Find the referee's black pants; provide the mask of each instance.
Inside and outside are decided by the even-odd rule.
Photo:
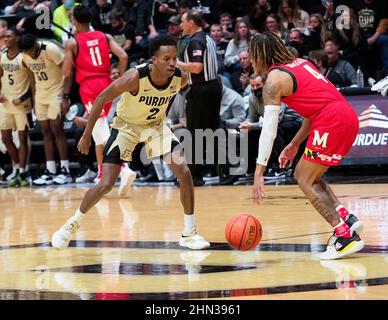
[[[214,80],[199,84],[192,84],[189,92],[186,97],[187,101],[186,107],[187,127],[192,136],[192,158],[188,160],[190,164],[190,169],[194,179],[202,179],[203,175],[202,170],[204,159],[199,163],[195,163],[195,154],[200,151],[195,147],[195,129],[210,129],[215,130],[219,128],[220,122],[220,107],[222,95],[222,87],[220,81],[216,79]],[[210,152],[215,152],[216,148]],[[217,158],[217,155],[215,155],[215,162]],[[205,145],[203,149],[207,149]]]

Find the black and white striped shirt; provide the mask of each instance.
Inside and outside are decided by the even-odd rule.
[[[184,62],[198,62],[203,63],[203,70],[198,74],[188,73],[188,78],[189,84],[200,84],[217,79],[218,67],[217,54],[217,50],[216,45],[212,38],[202,31],[193,34],[185,50],[184,55]]]

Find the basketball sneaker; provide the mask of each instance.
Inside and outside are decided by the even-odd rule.
[[[99,183],[99,182],[102,178],[102,170],[98,170],[97,176],[94,178],[93,183],[95,184]]]
[[[67,248],[74,234],[79,230],[80,226],[80,224],[75,220],[71,220],[67,222],[59,229],[53,234],[51,241],[53,247],[58,249],[62,249]]]
[[[98,174],[89,169],[87,169],[85,173],[82,175],[78,176],[75,180],[76,183],[84,183],[93,182],[93,180],[97,175]]]
[[[29,172],[24,172],[19,174],[13,179],[12,179],[8,182],[8,186],[11,187],[29,187],[31,183],[31,178],[29,174]]]
[[[60,174],[56,176],[53,180],[54,183],[57,184],[63,185],[64,184],[70,183],[72,182],[72,178],[69,171],[64,167],[62,167],[60,171]]]
[[[339,259],[356,252],[360,251],[364,246],[364,241],[360,238],[358,234],[354,232],[350,238],[341,237],[337,237],[334,233],[329,239],[327,245],[326,251],[321,254],[320,257],[321,260],[330,260]]]
[[[120,173],[120,185],[118,194],[122,197],[127,195],[127,194],[132,183],[136,178],[136,173],[130,169],[126,164],[122,169]]]
[[[47,169],[45,169],[42,175],[37,178],[38,179],[33,180],[33,184],[36,185],[42,186],[43,185],[49,185],[53,184],[53,177],[54,175],[50,173]]]
[[[205,249],[210,247],[210,243],[206,241],[203,237],[197,234],[197,230],[193,230],[195,231],[188,233],[184,231],[183,230],[182,236],[179,242],[179,246],[186,247],[190,249],[197,250]]]
[[[359,233],[363,230],[363,224],[355,215],[351,214],[349,214],[345,222],[349,227],[351,231],[352,235],[354,232]]]

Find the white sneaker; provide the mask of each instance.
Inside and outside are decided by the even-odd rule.
[[[205,240],[202,236],[198,235],[195,230],[195,232],[188,234],[183,233],[179,243],[180,246],[190,248],[188,249],[198,250],[205,249],[210,247],[210,243]]]
[[[55,184],[59,184],[61,185],[65,184],[70,183],[72,182],[72,178],[70,175],[69,171],[66,170],[66,168],[62,167],[59,175],[56,176],[53,180]]]
[[[51,242],[53,247],[59,249],[63,249],[68,247],[69,243],[73,236],[78,230],[80,227],[79,223],[76,221],[72,221],[71,224],[67,223],[54,233],[52,237]]]
[[[16,178],[19,173],[19,170],[14,170],[16,171],[12,171],[6,178],[6,181],[9,182],[11,180]]]
[[[33,184],[36,185],[49,185],[53,184],[53,176],[55,175],[51,174],[48,170],[45,170],[43,174],[39,177],[37,179],[33,180]]]
[[[120,177],[120,182],[119,193],[118,191],[120,197],[126,196],[132,183],[136,178],[136,173],[130,169],[126,164],[125,167],[121,170]]]
[[[89,169],[87,169],[85,173],[81,176],[77,177],[75,180],[76,183],[84,183],[93,182],[93,179],[96,178],[97,175],[98,174],[93,171]]]
[[[332,260],[339,259],[351,254],[359,251],[363,249],[365,243],[361,239],[358,234],[354,232],[350,238],[338,237],[334,235],[329,238],[327,247],[326,251],[321,254],[320,257],[321,260]]]

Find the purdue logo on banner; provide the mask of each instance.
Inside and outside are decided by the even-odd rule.
[[[388,129],[388,117],[381,112],[375,105],[371,105],[368,109],[362,112],[358,118],[359,122],[360,129],[365,128],[375,128]],[[388,132],[371,132],[374,130],[367,130],[371,133],[359,133],[353,145],[354,146],[362,146],[375,145],[373,146],[388,145]]]

